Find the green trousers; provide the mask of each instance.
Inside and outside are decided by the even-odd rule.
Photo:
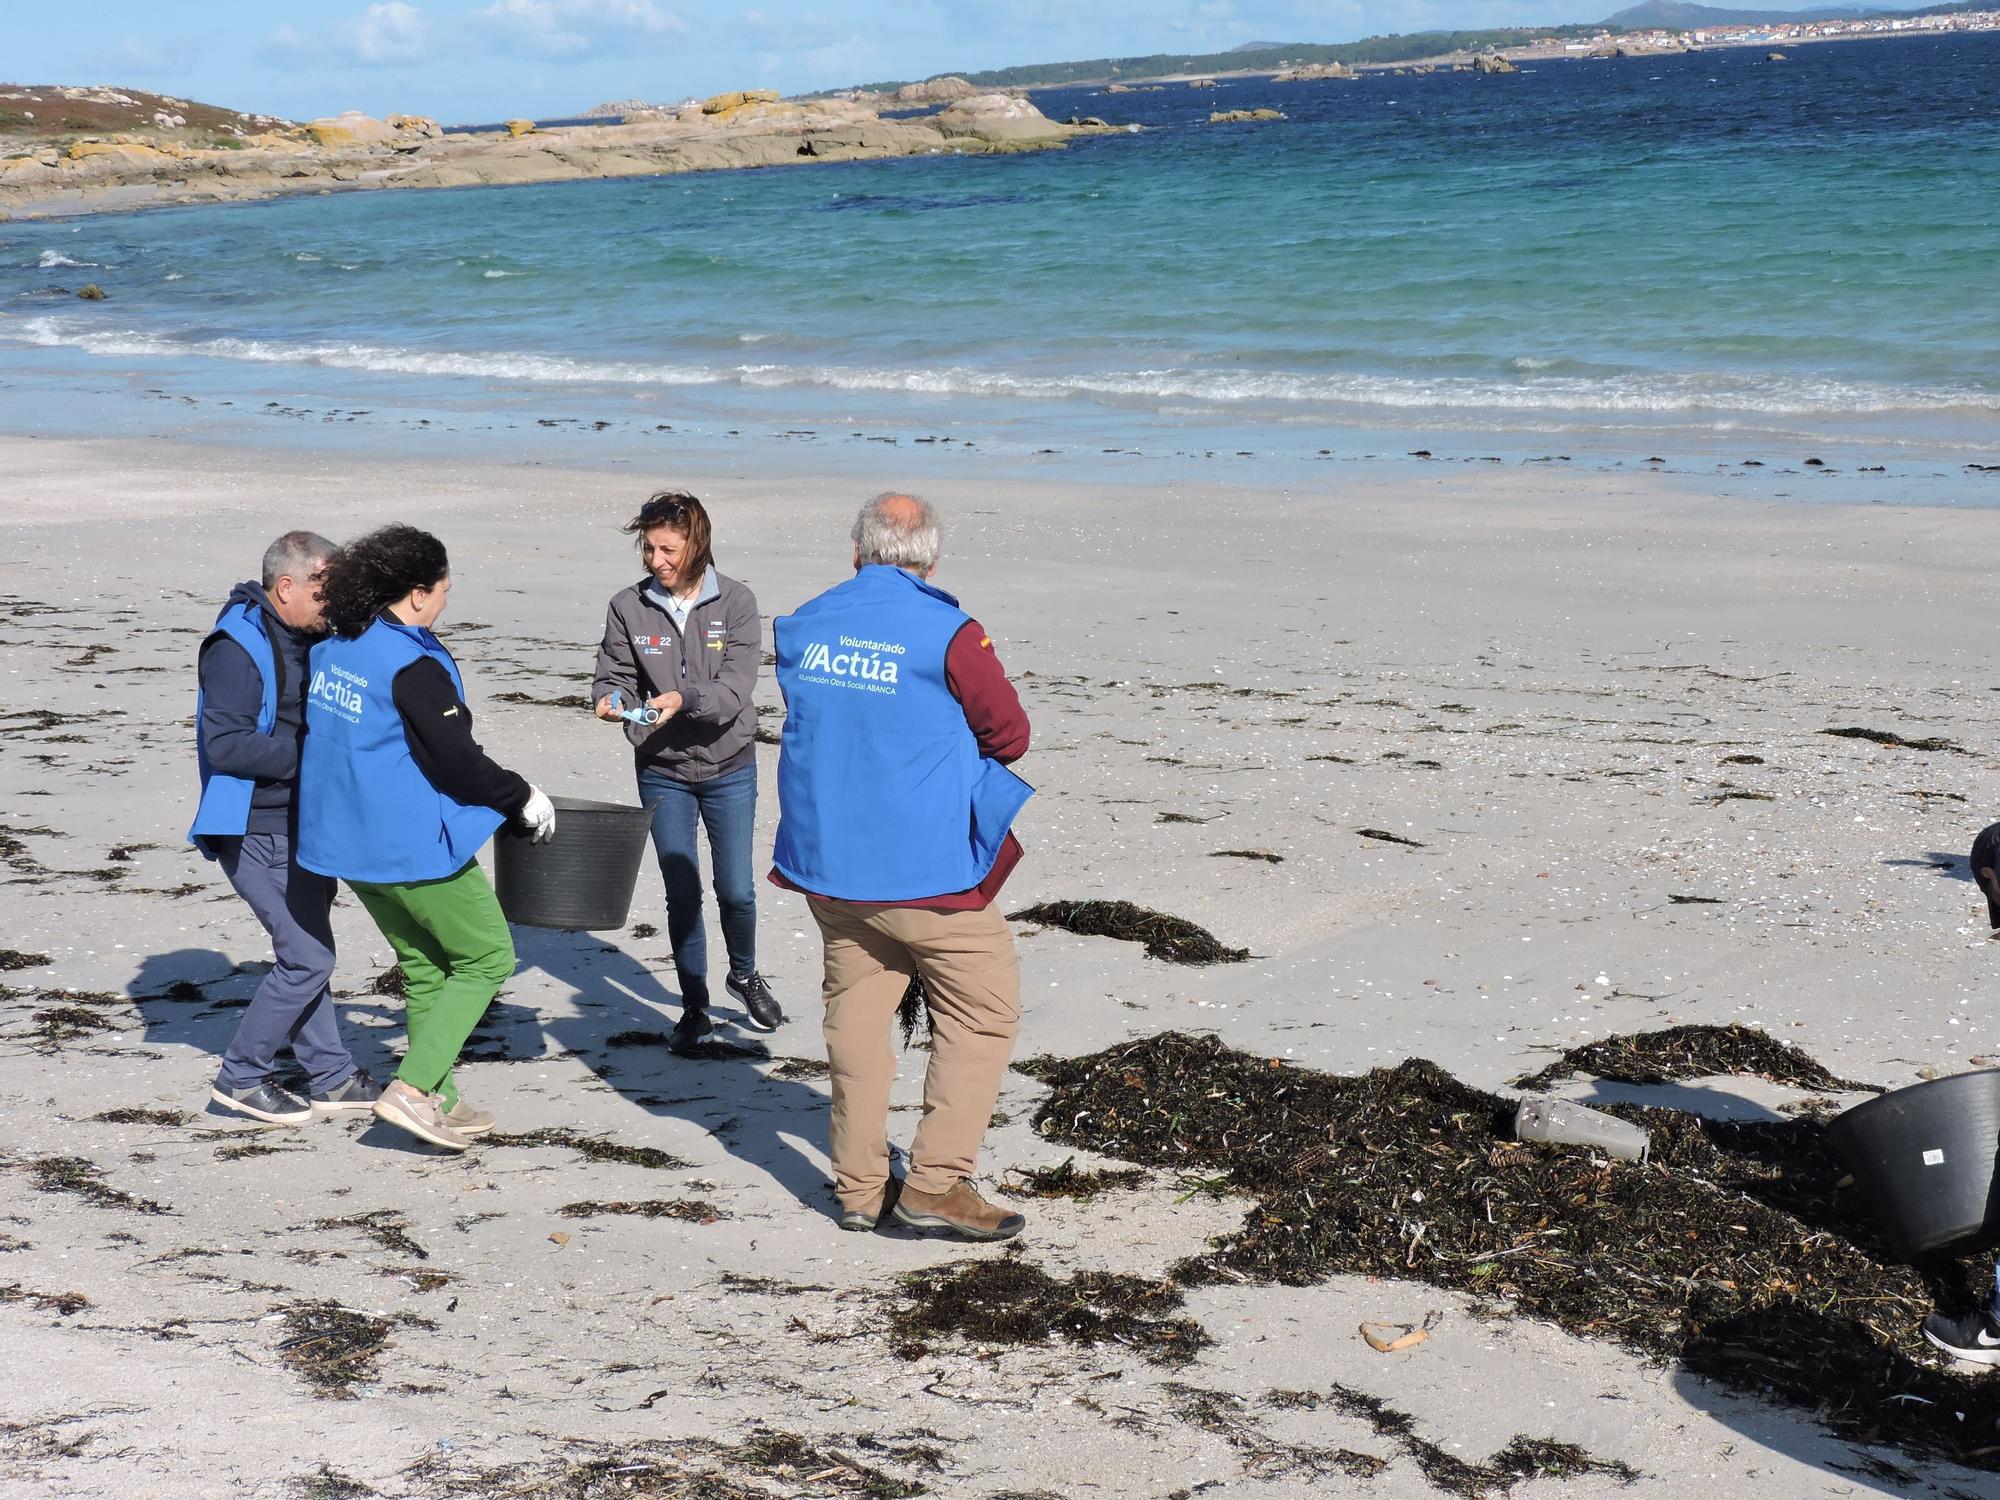
[[[465,1042],[497,993],[515,971],[516,957],[510,930],[484,872],[475,860],[443,880],[401,884],[348,883],[398,957],[404,977],[408,1048],[396,1076],[411,1087],[440,1096],[447,1110],[456,1107],[459,1095],[451,1073]]]

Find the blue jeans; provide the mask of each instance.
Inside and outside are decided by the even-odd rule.
[[[753,842],[758,777],[754,764],[703,782],[685,782],[648,769],[638,773],[638,789],[642,804],[658,800],[651,825],[668,907],[668,932],[684,1006],[703,1007],[708,1001],[706,937],[702,905],[703,891],[697,845],[697,822],[706,825],[717,904],[731,975],[745,975],[756,971]]]
[[[329,986],[336,960],[329,916],[337,882],[297,866],[286,834],[253,834],[215,840],[217,863],[271,937],[275,962],[251,1000],[221,1065],[217,1083],[226,1090],[247,1090],[271,1077],[278,1052],[289,1044],[317,1092],[332,1092],[357,1070],[341,1034]]]

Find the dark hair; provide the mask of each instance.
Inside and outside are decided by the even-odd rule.
[[[642,539],[645,532],[660,526],[666,526],[683,534],[688,540],[688,553],[682,572],[701,577],[713,563],[711,542],[712,536],[709,518],[701,502],[689,492],[663,489],[655,493],[643,504],[635,516],[621,528],[626,533]]]
[[[415,527],[391,523],[344,545],[327,565],[321,585],[328,629],[349,640],[362,634],[385,606],[405,596],[413,589],[434,587],[450,572],[446,550],[437,538]]]
[[[1986,826],[1975,838],[1969,858],[1970,871],[1975,882],[1987,897],[1990,924],[1996,929],[2000,929],[2000,901],[1995,900],[1994,892],[1979,877],[1980,869],[1993,869],[2000,876],[2000,823]]]

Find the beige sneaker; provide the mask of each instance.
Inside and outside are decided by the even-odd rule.
[[[399,1079],[385,1087],[380,1097],[371,1108],[375,1117],[432,1144],[454,1151],[465,1151],[470,1141],[447,1123],[439,1102],[435,1096],[423,1094]]]
[[[492,1131],[497,1123],[494,1114],[477,1108],[461,1097],[457,1104],[443,1116],[444,1123],[459,1134],[468,1137],[480,1136]]]
[[[895,1219],[912,1228],[949,1231],[965,1238],[988,1241],[1010,1239],[1026,1226],[1026,1216],[987,1203],[967,1180],[961,1179],[947,1192],[939,1194],[921,1192],[905,1181],[891,1211]]]

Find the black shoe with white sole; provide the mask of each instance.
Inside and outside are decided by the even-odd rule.
[[[211,1101],[225,1110],[267,1123],[289,1125],[306,1123],[314,1118],[313,1110],[306,1101],[267,1080],[248,1089],[228,1090],[218,1084],[211,1089]]]
[[[744,1004],[748,1023],[752,1029],[767,1032],[774,1031],[784,1024],[786,1017],[765,979],[758,973],[753,971],[745,975],[730,974],[726,979],[726,989]]]
[[[332,1090],[312,1093],[310,1102],[313,1114],[325,1117],[351,1112],[368,1113],[382,1092],[382,1088],[365,1069],[357,1069],[348,1079]]]
[[[1928,1342],[1961,1360],[1991,1366],[2000,1366],[2000,1322],[1990,1307],[1953,1316],[1938,1312],[1930,1313],[1923,1322],[1922,1333]]]
[[[670,1052],[682,1056],[691,1056],[713,1029],[713,1023],[705,1008],[688,1007],[683,1009],[682,1014],[669,1035],[668,1046]]]

